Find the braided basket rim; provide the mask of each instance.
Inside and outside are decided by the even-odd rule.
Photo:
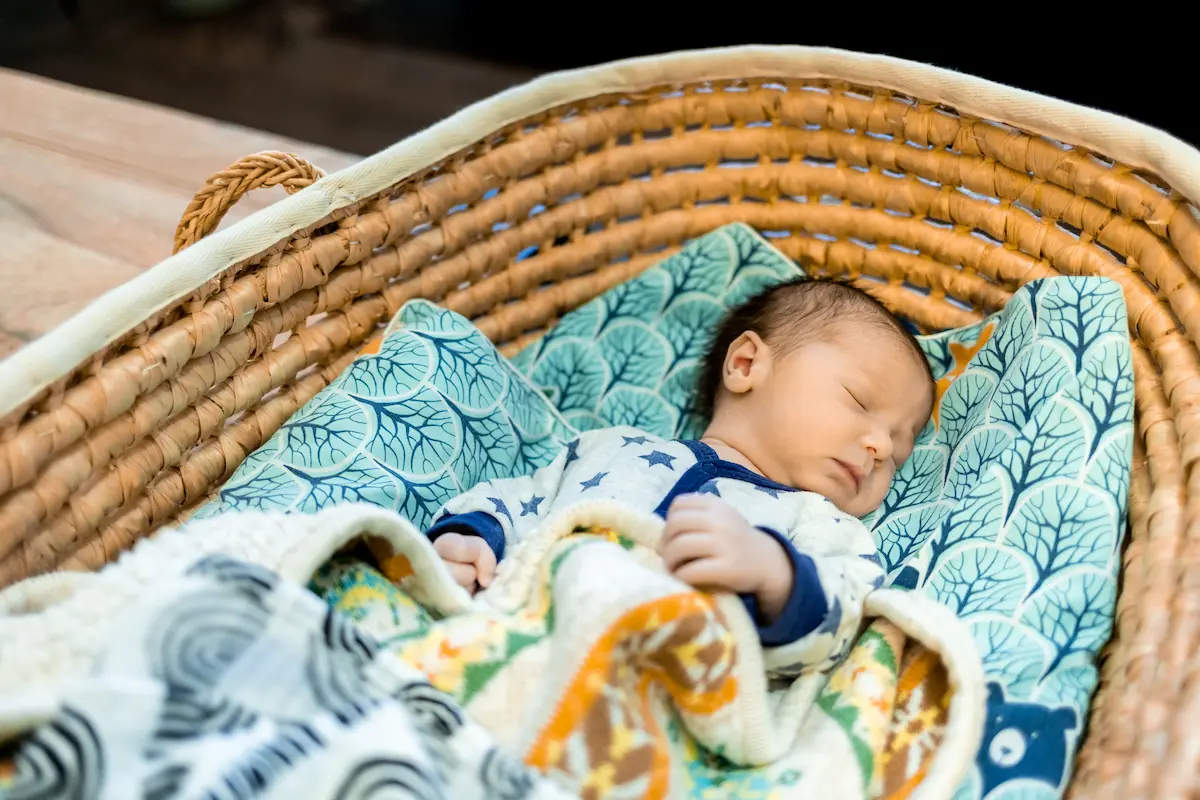
[[[677,52],[622,60],[580,69],[550,73],[476,103],[362,161],[327,177],[162,261],[139,276],[107,292],[46,335],[0,361],[0,417],[5,416],[157,312],[181,300],[224,271],[346,207],[384,191],[511,124],[563,105],[601,96],[708,81],[770,79],[840,81],[897,93],[952,108],[959,113],[1007,124],[1153,173],[1186,199],[1200,204],[1200,151],[1164,131],[1113,113],[1089,108],[959,72],[894,57],[821,47],[749,45]]]

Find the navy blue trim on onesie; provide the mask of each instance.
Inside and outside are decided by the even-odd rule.
[[[769,528],[760,527],[757,529],[773,537],[786,552],[791,563],[794,577],[793,588],[778,618],[772,623],[765,623],[762,618],[757,599],[753,594],[739,595],[756,625],[761,643],[766,647],[778,647],[797,641],[818,628],[828,614],[828,604],[813,561],[808,555],[799,552],[789,540],[781,534]]]
[[[689,449],[698,461],[684,473],[653,512],[661,518],[665,518],[666,513],[674,499],[681,494],[695,493],[708,481],[718,478],[735,479],[778,492],[793,492],[798,490],[771,480],[743,466],[723,459],[709,446],[703,442],[692,440],[684,440],[680,442]]]
[[[814,564],[810,557],[799,552],[789,540],[774,530],[758,528],[780,543],[791,562],[794,578],[792,591],[778,619],[771,623],[765,623],[756,598],[752,593],[739,595],[757,628],[761,643],[767,647],[779,647],[796,641],[818,628],[828,613],[828,604]],[[684,473],[653,512],[664,520],[671,504],[679,495],[699,492],[709,481],[720,478],[737,480],[755,485],[773,493],[798,491],[792,487],[771,480],[743,466],[723,459],[707,444],[694,440],[683,440],[698,462]]]
[[[505,539],[502,526],[494,517],[483,511],[474,511],[463,514],[451,515],[443,517],[434,523],[425,534],[432,543],[441,535],[452,532],[478,536],[486,542],[495,555],[497,564],[503,559],[505,547]]]
[[[756,626],[761,643],[767,647],[777,647],[792,643],[815,630],[821,625],[830,610],[812,558],[798,551],[786,537],[771,529],[758,528],[778,541],[789,558],[794,574],[793,588],[778,619],[770,623],[764,621],[755,596],[751,594],[739,595]],[[698,461],[683,474],[653,512],[664,520],[671,504],[679,495],[699,492],[707,484],[717,478],[737,480],[755,485],[771,493],[798,491],[792,487],[773,481],[738,464],[722,459],[710,446],[698,441],[682,440]],[[475,511],[441,518],[428,529],[427,535],[431,542],[443,534],[453,532],[480,537],[490,546],[498,563],[504,558],[505,544],[503,528],[497,519],[485,512]]]

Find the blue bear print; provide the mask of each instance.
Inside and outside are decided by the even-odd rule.
[[[981,797],[986,798],[992,790],[1010,780],[1018,779],[1041,781],[1054,788],[1059,786],[1066,771],[1069,748],[1067,738],[1077,727],[1077,714],[1071,707],[1052,708],[1038,704],[1007,700],[1002,685],[991,681],[988,685],[987,712],[983,741],[977,757],[982,783]]]

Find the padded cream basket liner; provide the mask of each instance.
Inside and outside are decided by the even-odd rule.
[[[1200,278],[1200,153],[1160,131],[1121,118],[927,66],[881,57],[798,47],[746,47],[649,57],[547,76],[475,105],[339,174],[324,177],[300,157],[260,153],[214,176],[183,216],[176,255],[108,295],[0,365],[0,586],[56,569],[93,570],[204,499],[295,410],[324,387],[406,300],[424,296],[465,314],[510,355],[571,309],[635,275],[698,235],[736,219],[773,234],[772,243],[817,274],[849,274],[871,282],[891,307],[930,331],[969,323],[1000,307],[1019,285],[1055,274],[1107,276],[1124,287],[1133,341],[1138,421],[1130,500],[1131,533],[1125,554],[1116,628],[1070,792],[1074,797],[1179,798],[1195,792],[1200,741],[1200,554],[1200,472],[1190,469],[1200,449]],[[225,230],[203,238],[233,201],[251,187],[281,183],[296,194]]]

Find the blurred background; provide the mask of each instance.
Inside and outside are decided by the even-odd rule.
[[[1062,8],[888,4],[876,12],[832,2],[825,10],[803,3],[695,5],[647,0],[589,5],[570,1],[505,3],[476,0],[0,0],[0,65],[260,129],[359,154],[372,153],[478,99],[546,71],[671,50],[747,43],[824,45],[893,55],[943,66],[1130,116],[1195,142],[1193,109],[1184,98],[1191,84],[1188,52],[1165,45],[1166,18],[1151,35],[1134,31],[1128,19],[1087,32],[1088,14]]]
[[[1195,143],[1194,38],[1182,12],[1160,6],[1106,14],[1093,5],[912,3],[879,5],[729,2],[705,7],[701,3],[455,0],[0,0],[0,331],[0,358],[46,332],[104,292],[133,278],[171,254],[177,225],[197,190],[213,175],[248,154],[274,149],[298,154],[330,172],[343,169],[474,102],[545,72],[674,50],[750,43],[819,45],[886,54],[945,67],[1132,117]],[[247,193],[222,220],[226,227],[284,196],[281,187]]]

